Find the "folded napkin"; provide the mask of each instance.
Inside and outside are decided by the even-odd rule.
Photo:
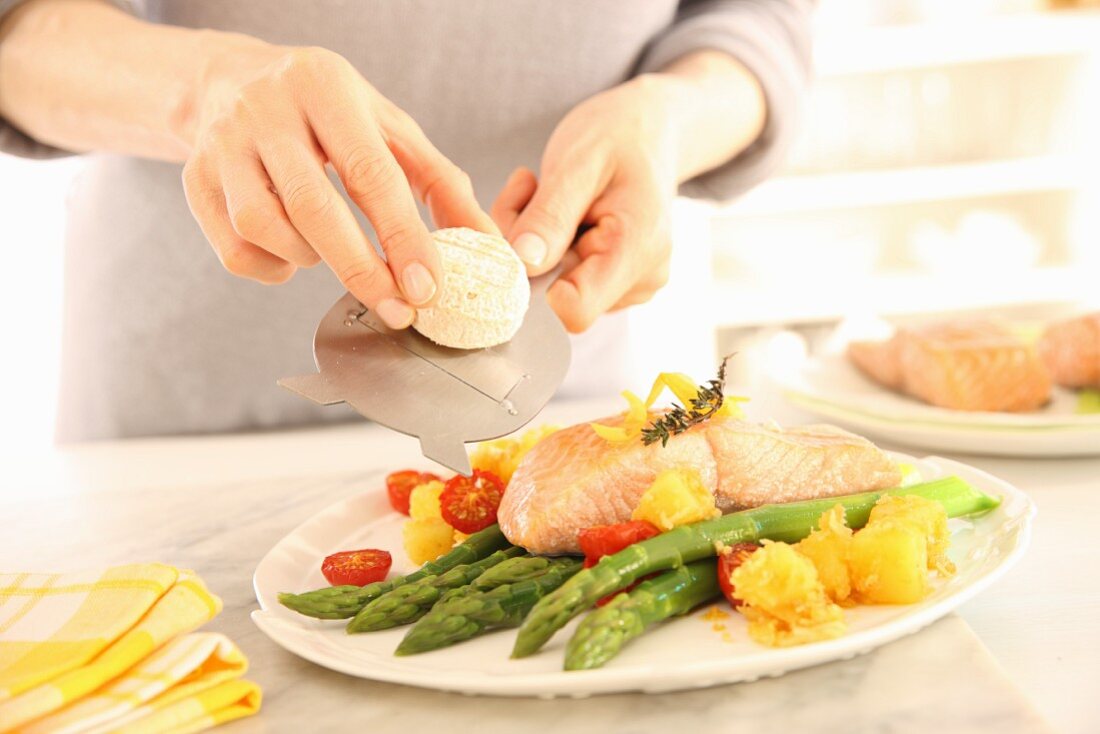
[[[169,732],[195,731],[257,711],[261,697],[257,685],[240,679],[248,663],[231,641],[219,635],[190,633],[220,612],[221,603],[194,573],[159,564],[133,564],[95,572],[67,574],[0,574],[0,732]]]

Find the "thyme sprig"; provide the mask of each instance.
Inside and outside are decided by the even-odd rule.
[[[725,400],[724,394],[726,365],[732,355],[728,355],[722,359],[716,378],[708,381],[707,385],[699,385],[696,397],[690,401],[690,409],[674,403],[668,412],[642,429],[641,434],[643,445],[650,445],[660,440],[662,447],[666,446],[669,438],[711,418],[721,409]]]

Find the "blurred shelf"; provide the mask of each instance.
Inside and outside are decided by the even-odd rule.
[[[1047,267],[1017,274],[982,277],[987,274],[965,273],[946,275],[925,274],[913,275],[879,275],[846,281],[796,282],[787,287],[771,284],[766,287],[739,280],[716,279],[713,301],[716,328],[727,328],[827,322],[855,314],[901,315],[974,309],[998,306],[1055,302],[1064,302],[1087,293],[1084,268]]]
[[[1040,191],[1070,190],[1078,188],[1095,179],[1096,175],[1082,160],[1061,156],[1042,156],[1012,160],[829,174],[779,177],[763,183],[733,203],[719,208],[717,216],[762,216],[808,211],[882,206],[949,199],[998,196]]]
[[[909,69],[945,67],[961,64],[989,62],[1032,57],[1077,55],[1100,52],[1100,12],[1093,10],[1074,10],[1024,13],[953,23],[940,22],[878,27],[822,33],[816,43],[814,58],[815,74],[820,77],[875,73]]]

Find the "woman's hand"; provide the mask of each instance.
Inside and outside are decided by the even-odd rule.
[[[430,143],[416,122],[375,90],[344,58],[323,49],[275,47],[248,39],[232,50],[214,52],[193,113],[193,145],[182,174],[189,207],[227,271],[265,283],[285,283],[297,269],[325,261],[349,291],[393,328],[404,328],[413,322],[414,308],[434,301],[441,276],[437,251],[418,212],[414,195],[427,204],[439,227],[464,226],[495,232],[493,222],[478,207],[469,178]],[[351,198],[372,223],[387,259],[379,257],[326,172],[326,164],[331,164]]]
[[[411,306],[432,303],[440,277],[438,254],[417,211],[414,195],[426,202],[437,226],[465,226],[493,232],[496,227],[476,203],[468,177],[429,142],[416,122],[376,91],[344,58],[323,49],[279,47],[239,34],[176,27],[141,21],[100,0],[33,0],[21,4],[0,21],[0,114],[40,141],[75,150],[106,150],[164,160],[185,161],[184,186],[191,210],[228,271],[269,284],[286,281],[297,269],[325,261],[349,290],[395,329],[410,325],[415,313]],[[325,171],[331,163],[349,195],[372,223],[387,259],[378,256]]]
[[[734,59],[718,52],[704,51],[683,58],[661,73],[644,75],[589,99],[572,110],[556,127],[543,153],[540,181],[527,168],[515,170],[491,209],[493,218],[534,275],[544,274],[566,258],[562,274],[548,292],[549,301],[570,332],[585,331],[602,313],[647,301],[668,281],[670,255],[669,206],[679,183],[723,163],[751,143],[763,126],[764,100],[756,79]]]
[[[551,304],[569,331],[582,332],[603,312],[646,301],[668,280],[671,247],[667,206],[677,189],[673,139],[661,112],[660,91],[652,79],[642,77],[591,98],[572,110],[552,133],[542,158],[540,182],[530,170],[520,168],[512,174],[491,210],[493,218],[527,264],[530,275],[539,275],[555,267],[572,245],[575,255],[547,294]],[[577,238],[578,227],[588,228]]]

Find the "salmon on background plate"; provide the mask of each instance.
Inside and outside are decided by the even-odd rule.
[[[1050,324],[1039,341],[1039,353],[1056,383],[1066,388],[1100,388],[1100,311]]]
[[[972,411],[1028,411],[1040,408],[1051,399],[1051,377],[1033,346],[1007,327],[988,321],[965,321],[961,322],[940,322],[914,327],[899,328],[892,338],[884,341],[854,341],[848,347],[848,358],[866,375],[885,386],[943,408]]]

